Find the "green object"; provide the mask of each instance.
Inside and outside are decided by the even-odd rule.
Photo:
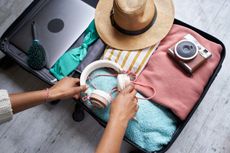
[[[77,48],[74,48],[69,50],[62,56],[58,59],[58,60],[50,70],[51,73],[59,80],[67,76],[72,72],[74,71],[84,58],[87,54],[88,47],[96,40],[99,38],[98,34],[96,30],[94,20],[93,20],[85,31],[84,33],[85,33],[84,39],[82,45]]]
[[[32,46],[29,48],[28,53],[28,60],[27,62],[30,67],[36,70],[41,70],[46,64],[46,54],[44,49],[42,45],[40,44],[38,38],[37,40],[37,35],[36,31],[35,22],[32,22],[32,29],[33,39]]]

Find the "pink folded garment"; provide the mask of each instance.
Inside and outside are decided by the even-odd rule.
[[[181,120],[184,120],[195,104],[198,100],[202,93],[204,88],[217,65],[220,59],[220,54],[222,50],[221,45],[217,44],[206,39],[190,29],[177,25],[173,25],[172,29],[166,37],[161,42],[157,50],[151,57],[148,63],[143,71],[140,75],[137,80],[139,82],[152,84],[155,88],[157,94],[151,100],[171,109]],[[167,54],[168,48],[172,47],[175,43],[182,39],[186,34],[190,34],[194,36],[202,45],[212,53],[212,57],[203,65],[199,69],[195,71],[191,77],[187,76],[181,69]],[[138,91],[139,91],[147,97],[153,95],[153,90],[137,85],[136,87]]]

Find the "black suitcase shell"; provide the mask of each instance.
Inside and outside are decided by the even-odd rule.
[[[34,0],[27,8],[13,23],[6,31],[2,36],[0,39],[0,48],[4,53],[15,61],[23,68],[27,71],[31,73],[43,81],[50,85],[53,85],[53,80],[55,80],[55,78],[49,73],[48,69],[45,68],[39,71],[36,71],[30,68],[27,64],[27,55],[22,51],[17,48],[12,44],[9,41],[10,36],[18,29],[27,21],[31,18],[34,13],[45,5],[49,0]],[[207,92],[222,66],[223,61],[225,57],[226,52],[224,44],[218,39],[213,36],[198,29],[183,22],[179,20],[175,19],[173,23],[178,24],[187,27],[195,31],[204,37],[212,41],[221,45],[223,49],[221,53],[221,59],[213,74],[206,85],[203,92],[195,106],[194,106],[192,110],[184,121],[179,121],[178,126],[169,143],[162,148],[161,150],[153,152],[151,153],[163,153],[167,151],[177,138],[180,134],[185,126],[188,122],[199,105]],[[80,104],[84,109],[86,111],[100,124],[104,127],[106,126],[106,123],[97,117],[84,103],[80,102],[79,101]],[[124,137],[124,140],[130,144],[137,150],[133,151],[138,153],[142,152],[147,153],[149,152],[145,150],[137,145],[126,137]],[[82,0],[84,1],[90,5],[94,7],[96,7],[98,0]],[[72,75],[76,77],[80,77],[81,70],[76,69],[76,70]],[[79,39],[82,39],[80,38],[76,38],[76,41],[71,47],[79,46]]]

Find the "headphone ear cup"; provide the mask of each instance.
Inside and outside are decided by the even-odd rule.
[[[120,91],[126,88],[127,86],[128,85],[129,85],[131,81],[129,76],[126,74],[119,74],[117,77],[117,87],[119,91]]]
[[[92,105],[98,108],[105,108],[111,101],[111,97],[108,93],[101,90],[94,90],[90,95],[89,99]]]

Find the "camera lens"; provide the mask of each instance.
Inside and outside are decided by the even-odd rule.
[[[197,47],[193,42],[185,40],[181,40],[183,41],[178,42],[175,47],[175,52],[178,58],[179,57],[181,59],[186,60],[190,60],[197,56],[198,51]]]

